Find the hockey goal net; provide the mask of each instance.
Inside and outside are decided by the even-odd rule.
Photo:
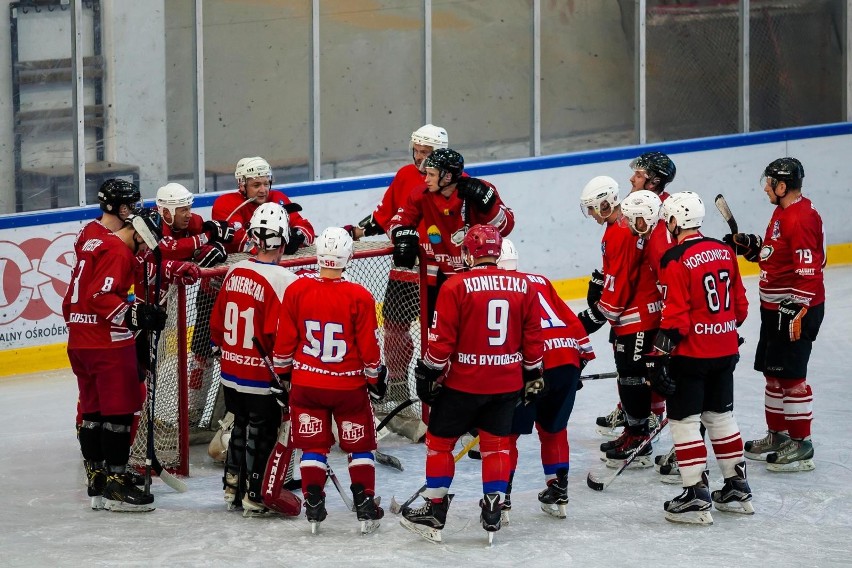
[[[212,356],[209,338],[209,320],[215,298],[224,276],[232,265],[246,258],[246,254],[231,254],[225,264],[202,270],[201,281],[189,286],[171,286],[165,297],[168,319],[159,341],[154,416],[155,452],[162,466],[175,474],[189,475],[189,448],[192,443],[206,443],[213,437],[225,412],[218,360]],[[401,403],[415,396],[413,369],[423,343],[420,314],[424,311],[425,302],[421,302],[424,277],[415,270],[403,277],[414,284],[404,288],[403,293],[392,285],[395,301],[386,303],[393,246],[387,241],[359,241],[354,244],[354,255],[343,276],[366,287],[375,297],[383,362],[412,354],[404,380],[390,382],[385,402],[373,406],[379,419]],[[421,404],[417,401],[398,414],[389,425],[392,430],[416,440],[423,433]],[[316,270],[316,248],[311,246],[285,257],[281,265],[297,273]],[[147,399],[131,453],[131,465],[143,467],[146,455],[148,403]],[[415,314],[401,334],[399,322],[411,318]]]

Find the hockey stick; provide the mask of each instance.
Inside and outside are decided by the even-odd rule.
[[[353,512],[355,511],[355,507],[353,499],[347,494],[332,468],[330,464],[327,464],[327,475],[331,480],[348,509]]]
[[[618,372],[605,372],[607,373],[602,373],[579,376],[581,381],[589,381],[605,379],[614,378],[618,377]]]
[[[376,449],[375,452],[375,459],[376,463],[390,467],[399,471],[404,471],[403,465],[399,459],[393,455],[387,454]],[[377,432],[387,426],[393,418],[403,410],[416,402],[415,399],[409,399],[402,402],[389,412],[379,423],[376,427]]]
[[[230,221],[231,217],[238,211],[243,207],[248,204],[254,202],[257,198],[257,196],[256,196],[252,198],[249,198],[244,201],[238,206],[227,216],[225,220],[226,222]]]
[[[147,438],[144,492],[146,496],[151,494],[151,481],[153,465],[156,458],[154,429],[157,370],[159,331],[149,332],[149,358],[148,389]],[[162,260],[160,248],[155,246],[152,252],[156,263],[155,272],[154,295],[154,305],[159,306],[161,287],[161,274]],[[145,281],[146,304],[150,301],[149,294],[150,289],[146,268]]]
[[[389,507],[389,511],[394,514],[399,514],[404,508],[408,506],[428,487],[425,483],[401,505],[395,501],[393,496]],[[480,442],[480,437],[476,436],[454,456],[454,463],[456,463],[472,449],[476,445]]]
[[[659,424],[650,434],[649,437],[633,450],[629,457],[623,461],[622,465],[610,476],[604,480],[595,479],[591,472],[587,475],[587,484],[589,488],[598,491],[602,491],[608,487],[640,454],[646,447],[652,443],[652,440],[658,436],[662,430],[668,423],[668,417],[665,417]]]
[[[722,194],[718,194],[715,199],[715,204],[721,215],[728,225],[732,233],[735,234],[739,232],[737,223],[730,208],[727,203],[725,198]]]

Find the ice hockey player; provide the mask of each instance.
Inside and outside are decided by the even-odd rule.
[[[293,384],[288,399],[293,420],[292,439],[295,448],[302,450],[300,469],[307,518],[313,533],[327,516],[324,487],[328,476],[327,457],[334,442],[332,419],[336,422],[339,446],[349,457],[349,472],[356,515],[365,534],[377,529],[384,512],[375,500],[375,467],[376,433],[370,398],[378,402],[386,395],[386,368],[380,363],[375,300],[368,290],[359,284],[343,279],[343,273],[353,256],[353,240],[345,228],[330,227],[317,238],[318,274],[301,276],[286,292],[280,316],[274,350],[275,367],[283,382]]]
[[[541,446],[540,452],[546,488],[537,495],[543,511],[558,518],[565,518],[568,499],[567,486],[570,463],[567,423],[573,409],[581,369],[595,357],[590,341],[580,321],[568,305],[561,299],[550,281],[542,275],[518,272],[518,252],[511,240],[503,238],[501,252],[497,263],[499,268],[522,275],[537,293],[541,309],[541,324],[544,343],[544,379],[547,386],[546,394],[538,398],[532,404],[515,406],[512,428],[510,454],[510,475],[503,506],[503,523],[508,522],[508,512],[511,508],[511,488],[518,460],[517,440],[521,434],[530,434],[535,424]]]
[[[760,268],[761,327],[756,351],[754,368],[765,375],[765,414],[768,430],[764,438],[745,442],[745,454],[747,458],[766,461],[768,470],[778,472],[814,470],[814,452],[811,436],[813,395],[811,386],[807,382],[807,368],[812,348],[824,316],[825,291],[824,287],[825,241],[822,219],[810,200],[802,195],[803,166],[798,159],[785,157],[773,161],[764,170],[762,182],[769,201],[775,208],[763,238],[756,235],[739,233],[725,236],[725,241],[747,260],[758,263]]]
[[[125,215],[122,228],[112,231],[103,225],[82,230],[75,247],[77,259],[63,304],[63,315],[68,328],[68,357],[78,382],[81,417],[79,440],[86,467],[92,508],[119,511],[143,512],[153,510],[154,497],[135,486],[127,468],[131,445],[131,428],[135,414],[141,410],[145,394],[141,388],[134,335],[135,331],[150,332],[163,330],[167,315],[160,306],[143,302],[133,294],[137,280],[144,278],[143,268],[136,256],[157,245],[161,237],[160,220],[158,213],[144,209],[138,209]],[[117,196],[131,188],[115,186],[107,191]]]
[[[393,266],[390,272],[382,310],[384,352],[388,369],[388,400],[404,400],[409,398],[408,373],[414,350],[414,342],[410,331],[411,325],[420,315],[419,290],[419,272],[415,269]],[[384,234],[392,218],[407,201],[413,191],[422,191],[426,189],[423,169],[424,161],[437,149],[447,149],[449,136],[444,128],[429,123],[412,132],[409,145],[412,162],[399,169],[374,212],[349,230],[355,240],[366,237]],[[417,228],[421,248],[426,249],[429,245],[426,225],[421,221]]]
[[[256,208],[249,224],[248,235],[257,251],[256,256],[234,264],[226,275],[213,307],[210,324],[211,342],[221,350],[221,378],[227,410],[235,416],[226,458],[223,482],[225,499],[229,509],[243,508],[243,517],[260,517],[274,514],[262,501],[261,486],[270,452],[275,444],[283,414],[272,388],[277,387],[254,344],[255,339],[267,353],[271,352],[275,339],[278,318],[284,292],[297,278],[292,272],[278,265],[290,234],[287,212],[277,203],[265,203]]]
[[[580,201],[584,212],[600,224],[606,226],[601,245],[603,261],[599,287],[590,286],[587,298],[590,307],[578,315],[588,333],[593,333],[608,321],[611,325],[615,363],[618,374],[618,392],[626,423],[624,430],[617,439],[601,444],[600,449],[609,467],[619,467],[626,458],[650,436],[649,422],[651,399],[650,390],[645,386],[646,372],[643,357],[651,351],[654,333],[659,324],[660,293],[657,287],[656,277],[650,267],[643,239],[634,234],[622,212],[617,181],[607,176],[598,176],[590,181],[583,190]],[[640,454],[630,467],[651,467],[652,445],[646,444]]]
[[[684,489],[680,496],[664,503],[665,519],[674,522],[712,525],[711,500],[719,511],[753,514],[752,495],[747,481],[741,435],[733,414],[733,374],[738,358],[738,328],[746,319],[748,306],[735,255],[725,243],[703,236],[700,232],[706,209],[697,193],[681,192],[670,196],[662,206],[662,221],[677,240],[677,245],[665,253],[661,263],[660,280],[665,294],[660,328],[654,340],[654,354],[647,359],[650,386],[667,398],[668,416]],[[706,471],[707,449],[699,432],[703,422],[725,480],[723,488],[710,493]]]
[[[514,409],[521,395],[525,403],[532,403],[545,387],[542,373],[543,343],[540,305],[537,291],[523,275],[503,272],[495,265],[501,252],[502,236],[494,225],[475,225],[464,236],[461,253],[472,270],[449,278],[439,292],[435,314],[430,327],[428,348],[422,360],[418,361],[415,372],[418,397],[432,408],[426,438],[427,445],[425,504],[418,508],[404,507],[401,525],[433,541],[440,541],[451,498],[449,491],[455,472],[453,450],[460,436],[474,428],[479,432],[482,457],[482,479],[483,497],[480,501],[482,527],[489,533],[489,542],[500,528],[503,499],[508,488],[510,437]]]

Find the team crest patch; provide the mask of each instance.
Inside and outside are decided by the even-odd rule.
[[[319,434],[322,432],[322,424],[321,420],[306,413],[303,413],[298,416],[299,430],[299,434],[305,436],[311,436]]]
[[[601,254],[604,255],[605,255],[606,244],[607,243],[603,242],[601,244]]]
[[[779,239],[781,235],[780,224],[780,220],[776,220],[773,224],[771,235],[771,239],[775,240]]]
[[[341,426],[342,432],[341,437],[343,441],[350,442],[356,442],[364,438],[365,432],[365,427],[361,424],[354,423],[349,421],[343,421]]]
[[[442,239],[440,231],[437,226],[433,225],[427,228],[427,235],[430,243],[434,244],[438,244],[442,242]]]
[[[770,245],[766,245],[761,249],[760,254],[760,260],[766,260],[773,254],[774,250],[774,248]]]

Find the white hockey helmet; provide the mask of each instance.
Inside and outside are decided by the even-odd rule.
[[[235,177],[239,185],[243,184],[249,178],[265,177],[269,178],[270,182],[273,180],[272,170],[270,164],[263,158],[258,156],[256,157],[247,157],[239,160],[235,169]]]
[[[289,216],[283,207],[277,203],[268,202],[261,205],[254,211],[249,224],[248,233],[251,239],[260,249],[265,250],[277,249],[289,241]]]
[[[507,238],[502,238],[501,253],[497,261],[497,264],[500,269],[516,271],[518,267],[518,253],[512,241]]]
[[[700,197],[697,193],[689,191],[685,191],[672,194],[662,203],[662,212],[661,217],[667,224],[672,217],[675,218],[677,227],[681,229],[697,229],[701,227],[705,216],[705,207]]]
[[[432,149],[444,148],[448,148],[448,134],[444,128],[430,124],[426,124],[412,133],[409,149],[413,149],[414,144],[432,147]]]
[[[653,230],[660,218],[660,212],[662,203],[657,194],[649,190],[640,190],[630,193],[621,203],[621,209],[623,214],[627,219],[630,226],[637,234],[644,235],[648,234]],[[646,227],[644,231],[639,231],[636,225],[637,220],[641,218],[644,220]]]
[[[316,251],[319,268],[343,269],[347,266],[353,255],[353,242],[352,238],[346,229],[339,227],[329,227],[324,230],[316,240]]]
[[[588,209],[593,208],[600,216],[601,212],[601,206],[605,201],[612,210],[620,203],[619,196],[619,187],[616,180],[608,176],[597,176],[588,182],[581,192],[580,202],[582,211],[585,216],[588,216]]]
[[[161,216],[164,210],[168,210],[173,221],[176,209],[183,207],[191,207],[194,200],[194,195],[183,185],[176,183],[169,183],[157,189],[156,198],[156,206]]]

